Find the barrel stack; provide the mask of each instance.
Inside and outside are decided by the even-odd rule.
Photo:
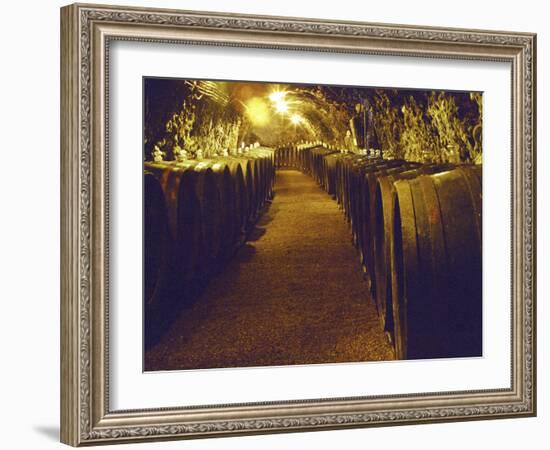
[[[165,297],[170,275],[170,253],[173,243],[173,237],[168,228],[168,219],[166,201],[159,181],[151,172],[145,171],[143,185],[144,193],[144,280],[144,305],[146,309],[156,319],[160,313],[159,306]]]
[[[145,162],[144,183],[144,233],[145,255],[144,273],[145,285],[145,345],[152,344],[170,319],[175,309],[185,308],[196,296],[212,276],[216,275],[226,262],[245,241],[247,236],[252,230],[264,206],[272,198],[275,170],[273,150],[261,147],[250,150],[244,155],[198,160]]]
[[[299,169],[313,177],[323,189],[337,201],[350,227],[352,241],[357,249],[366,282],[365,297],[376,304],[381,326],[392,344],[399,359],[415,359],[481,355],[482,329],[482,288],[481,241],[482,167],[465,164],[426,164],[328,149],[326,145],[301,146],[298,159],[288,150],[278,154],[277,167]]]
[[[482,216],[482,166],[462,164],[427,164],[343,151],[325,144],[284,145],[279,149],[253,148],[244,154],[197,161],[145,162],[144,185],[144,210],[146,342],[154,340],[154,334],[170,316],[173,307],[184,307],[245,241],[274,192],[275,173],[276,169],[295,169],[308,174],[337,202],[350,227],[350,239],[356,248],[365,279],[365,300],[374,302],[380,322],[399,359],[413,359],[481,355],[482,317],[482,264],[481,260]],[[172,298],[180,305],[168,304]]]
[[[396,182],[393,197],[393,207],[394,213],[391,252],[392,276],[391,280],[396,353],[399,358],[408,359],[447,356],[480,356],[482,351],[482,256],[481,252],[482,220],[481,208],[482,198],[482,183],[481,166],[460,166],[451,170],[439,173]]]

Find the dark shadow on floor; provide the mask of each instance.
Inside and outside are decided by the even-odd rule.
[[[257,226],[250,232],[249,238],[248,236],[248,241],[252,241],[251,242],[259,240],[266,232],[266,228],[262,228]]]

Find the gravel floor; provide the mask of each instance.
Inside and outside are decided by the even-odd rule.
[[[166,370],[369,361],[394,359],[394,354],[379,325],[374,306],[368,299],[358,260],[350,239],[350,232],[336,203],[307,176],[297,171],[287,170],[277,172],[276,197],[253,232],[251,238],[219,276],[215,278],[193,305],[183,311],[160,341],[145,354],[145,370]]]

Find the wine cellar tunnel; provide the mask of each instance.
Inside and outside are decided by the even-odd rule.
[[[482,235],[481,94],[321,86],[155,79],[144,79],[144,370],[165,370],[482,356]]]

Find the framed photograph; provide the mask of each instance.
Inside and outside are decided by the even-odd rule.
[[[536,34],[443,28],[75,4],[61,8],[61,441],[72,446],[130,442],[535,416],[536,412],[536,182]]]

